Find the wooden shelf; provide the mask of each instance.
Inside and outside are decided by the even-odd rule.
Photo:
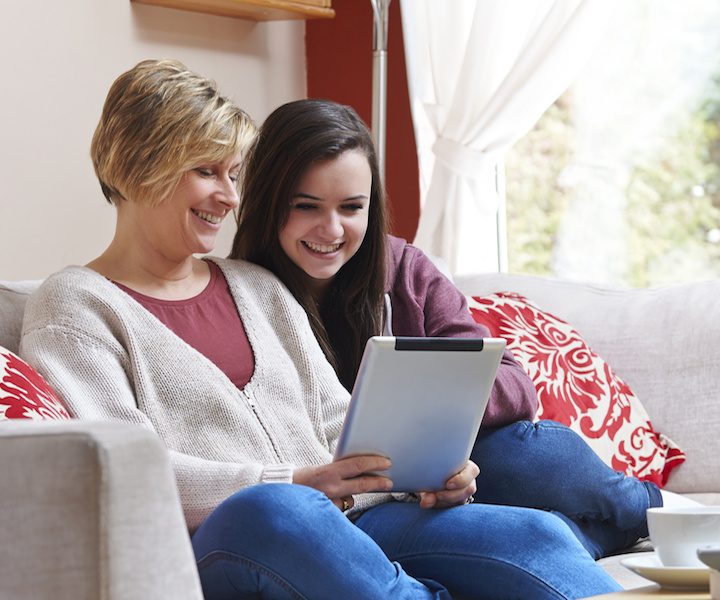
[[[267,20],[275,20],[321,18],[333,18],[335,13],[331,6],[331,0],[130,0],[134,2],[216,15],[262,21]]]

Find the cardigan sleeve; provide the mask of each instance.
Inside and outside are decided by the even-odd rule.
[[[393,305],[393,330],[396,335],[404,335],[448,337],[490,337],[490,332],[486,327],[474,321],[469,311],[465,297],[432,263],[430,259],[418,249],[408,245],[397,268],[391,293]],[[505,350],[491,394],[482,424],[483,428],[497,427],[521,420],[533,420],[538,404],[537,394],[532,380],[515,360],[510,352]]]
[[[47,325],[24,332],[21,342],[21,354],[46,380],[57,393],[73,417],[87,420],[122,421],[136,424],[159,434],[146,415],[137,408],[134,389],[128,376],[129,360],[120,344],[112,340],[105,340],[63,326]],[[281,464],[269,465],[247,463],[241,464],[205,459],[169,449],[169,456],[175,474],[187,524],[192,531],[226,498],[240,489],[259,482],[292,481],[293,466]]]

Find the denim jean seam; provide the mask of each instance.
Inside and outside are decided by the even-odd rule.
[[[293,598],[297,600],[308,600],[307,597],[301,594],[286,580],[277,575],[274,571],[252,560],[228,551],[213,551],[197,561],[198,571],[217,562],[232,562],[242,564],[269,578],[286,592]],[[228,582],[236,591],[240,592],[233,583],[231,578],[228,575],[223,565],[223,572]]]
[[[444,556],[468,560],[477,560],[506,565],[521,571],[531,577],[541,585],[551,592],[557,595],[558,600],[569,600],[568,596],[536,575],[536,574],[517,564],[506,560],[502,560],[495,558],[482,556],[474,557],[470,557],[464,554],[448,552],[433,552],[432,556]],[[402,566],[404,560],[410,560],[414,558],[428,559],[428,553],[411,553],[413,554],[395,555],[390,559],[397,562]],[[413,577],[419,577],[413,574]]]
[[[545,430],[564,431],[571,428],[558,422],[550,420],[540,420],[540,421],[529,423],[535,429],[541,428]]]
[[[603,514],[599,512],[583,512],[581,513],[563,513],[567,517],[572,520],[581,521],[592,520],[602,522],[609,522],[607,518]],[[547,512],[555,512],[554,509],[543,509]]]

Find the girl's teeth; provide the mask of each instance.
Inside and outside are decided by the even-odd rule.
[[[341,244],[325,245],[317,244],[310,242],[303,242],[309,249],[315,252],[322,253],[330,253],[335,251],[340,248]]]

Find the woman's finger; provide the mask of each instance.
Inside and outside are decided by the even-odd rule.
[[[456,490],[465,488],[476,479],[480,471],[478,466],[471,461],[468,461],[460,472],[451,477],[446,483],[446,490]]]
[[[419,492],[420,502],[420,507],[426,509],[432,508],[436,506],[438,501],[437,493],[433,492]]]
[[[391,465],[391,461],[387,457],[372,455],[358,456],[346,458],[333,462],[342,478],[347,479],[353,478],[367,473],[388,470]]]
[[[339,498],[333,500],[333,502],[343,513],[350,509],[353,508],[355,503],[352,495],[346,496]]]

